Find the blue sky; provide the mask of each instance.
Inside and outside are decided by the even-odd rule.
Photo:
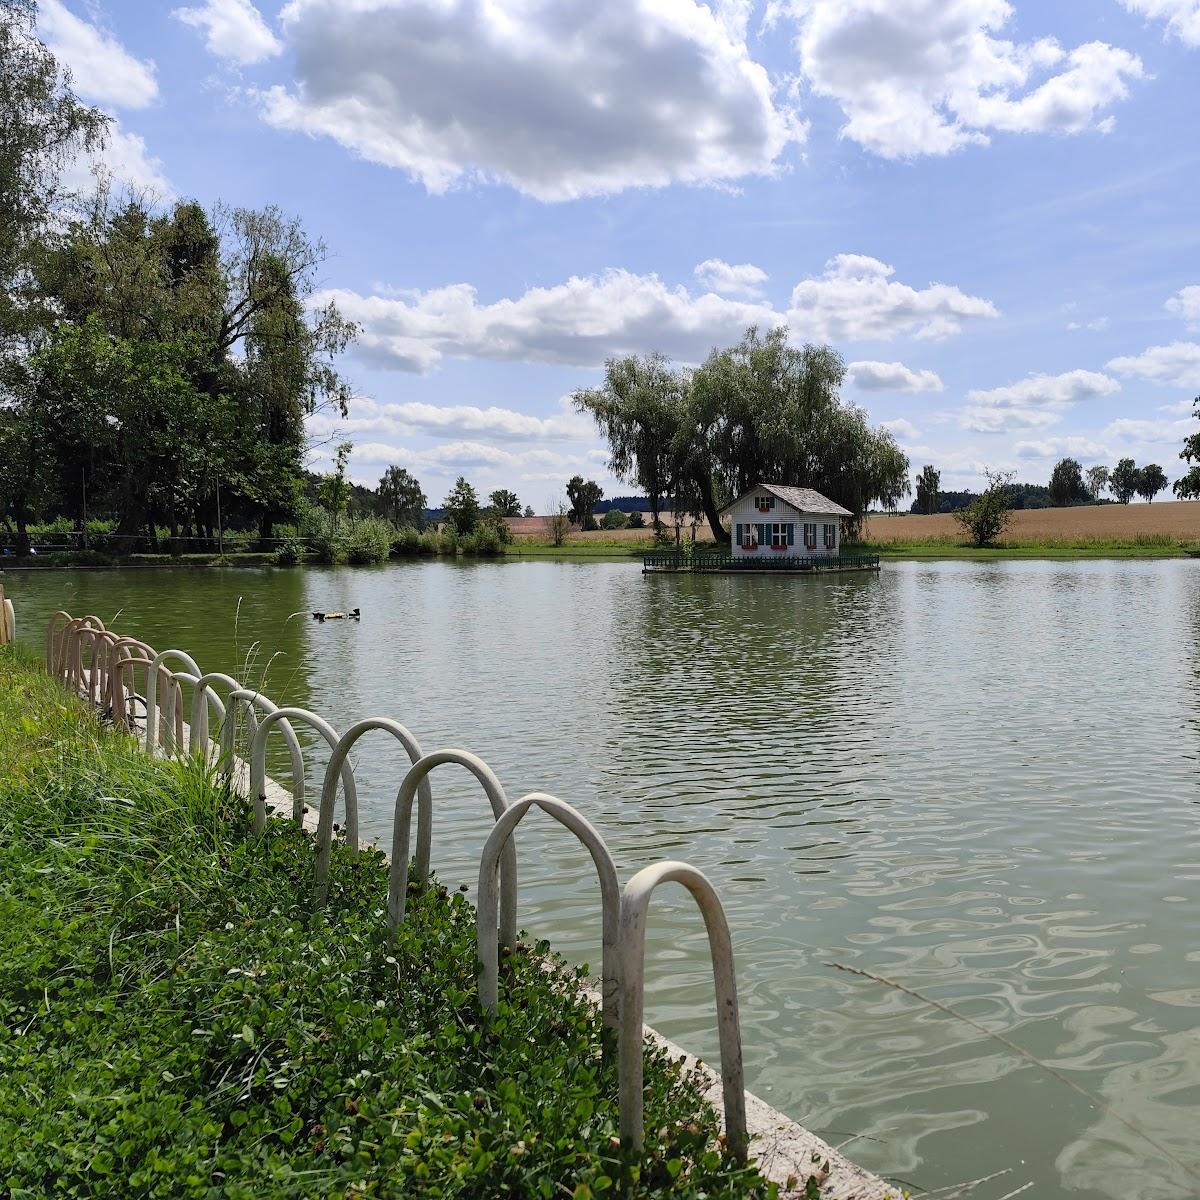
[[[788,323],[796,340],[830,341],[852,365],[843,395],[892,428],[914,463],[939,466],[945,488],[975,485],[989,466],[1045,483],[1055,459],[1158,461],[1173,480],[1200,380],[1200,0],[583,0],[182,0],[40,0],[42,35],[74,72],[78,90],[115,117],[109,168],[159,195],[250,206],[278,203],[330,246],[321,285],[364,330],[344,368],[359,394],[346,424],[315,418],[313,441],[354,440],[351,474],[372,485],[389,462],[412,469],[435,504],[461,472],[485,492],[507,486],[541,512],[576,471],[599,478],[610,495],[633,490],[609,477],[602,443],[564,401],[571,388],[598,383],[605,356],[658,349],[687,364],[736,339],[747,324]]]

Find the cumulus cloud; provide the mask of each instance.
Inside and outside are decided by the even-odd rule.
[[[918,290],[890,279],[892,268],[872,258],[844,255],[832,260],[823,276],[797,284],[788,310],[782,314],[764,302],[734,299],[667,284],[657,276],[612,269],[596,276],[572,277],[560,285],[532,288],[515,298],[481,304],[475,288],[463,282],[429,290],[368,295],[335,288],[313,298],[317,305],[335,301],[346,316],[362,326],[356,352],[377,366],[404,371],[429,372],[443,357],[536,362],[588,367],[601,365],[609,356],[658,351],[685,362],[698,362],[715,346],[738,341],[748,326],[790,325],[797,338],[839,342],[891,338],[904,333],[926,338],[956,332],[963,320],[997,316],[991,303],[940,283]]]
[[[1167,345],[1150,347],[1139,355],[1117,357],[1107,363],[1108,368],[1120,374],[1142,378],[1164,386],[1193,387],[1200,386],[1200,343],[1179,341]]]
[[[183,23],[204,32],[207,49],[216,56],[243,65],[255,64],[282,52],[282,44],[271,31],[258,10],[250,0],[207,0],[202,6],[175,9],[172,15]]]
[[[176,194],[166,174],[163,162],[149,152],[145,141],[140,135],[124,130],[115,119],[107,130],[104,145],[94,153],[80,156],[63,172],[63,186],[72,191],[87,192],[93,188],[98,175],[126,185],[140,192],[148,192],[164,201],[172,200]]]
[[[947,154],[969,144],[988,144],[990,131],[1078,133],[1091,128],[1107,133],[1113,118],[1099,115],[1127,96],[1127,81],[1144,75],[1141,62],[1136,55],[1101,42],[1090,42],[1067,50],[1051,37],[1022,43],[998,36],[1015,14],[1007,0],[775,0],[769,10],[772,20],[787,13],[798,23],[796,45],[804,78],[816,94],[835,100],[847,118],[841,134],[886,159]]]
[[[698,0],[609,0],[601,4],[572,0],[398,0],[387,4],[362,0],[290,0],[280,15],[284,40],[296,59],[296,81],[291,88],[276,86],[261,94],[263,117],[278,127],[332,138],[366,159],[403,170],[438,194],[463,179],[497,180],[547,202],[611,193],[630,187],[723,182],[774,172],[787,145],[803,139],[805,129],[788,104],[779,102],[768,74],[751,56],[745,41],[746,14],[727,4],[717,11]]]
[[[1014,446],[1017,457],[1024,459],[1057,459],[1067,456],[1082,459],[1110,458],[1114,455],[1106,445],[1081,435],[1040,440],[1018,441]]]
[[[941,392],[944,386],[939,376],[931,370],[914,370],[899,362],[884,362],[864,360],[850,363],[847,368],[847,377],[852,384],[861,390],[887,391],[908,393]]]
[[[1180,317],[1187,322],[1189,328],[1200,328],[1200,285],[1194,285],[1183,288],[1166,302],[1165,307],[1167,311]]]
[[[1121,418],[1110,423],[1104,430],[1104,435],[1113,439],[1138,444],[1176,444],[1195,431],[1191,420],[1158,420]]]
[[[1105,330],[1109,323],[1109,319],[1104,316],[1083,322],[1072,320],[1067,323],[1066,328],[1069,331],[1092,331],[1097,332]]]
[[[897,438],[906,443],[911,444],[921,436],[920,431],[909,421],[903,417],[881,422],[882,426],[892,432]]]
[[[38,29],[44,41],[58,59],[70,68],[76,90],[85,97],[97,103],[128,108],[144,108],[158,96],[154,62],[132,56],[115,37],[70,12],[60,0],[42,0],[38,7]]]
[[[1127,10],[1150,19],[1162,20],[1166,23],[1167,31],[1189,46],[1200,47],[1200,0],[1119,0]]]
[[[738,295],[758,298],[768,277],[767,272],[750,263],[734,265],[716,258],[706,260],[695,267],[694,274],[700,283],[711,290],[724,295]]]
[[[872,257],[855,254],[839,254],[829,261],[821,278],[804,280],[794,287],[786,319],[798,337],[823,341],[888,340],[902,334],[935,339],[960,331],[962,321],[998,317],[998,311],[990,301],[966,294],[957,287],[934,282],[920,290],[892,279],[895,268]]]
[[[1044,428],[1059,423],[1063,413],[1078,402],[1110,395],[1120,390],[1120,383],[1102,373],[1084,370],[1075,370],[1054,376],[1037,374],[1012,384],[990,389],[973,389],[967,393],[968,404],[960,416],[960,422],[965,428],[990,433]]]
[[[438,405],[420,402],[384,403],[360,395],[351,403],[351,416],[347,419],[334,418],[324,414],[314,416],[309,423],[310,432],[320,435],[334,433],[358,436],[364,434],[407,436],[416,433],[437,436],[475,435],[499,440],[524,442],[585,440],[595,441],[594,423],[573,411],[567,398],[560,400],[559,412],[548,417],[539,417],[496,406]]]

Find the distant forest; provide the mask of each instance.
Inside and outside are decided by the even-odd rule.
[[[1017,483],[1012,485],[1013,508],[1018,510],[1050,508],[1055,506],[1048,486],[1025,483]],[[938,512],[951,513],[964,509],[976,497],[976,493],[968,491],[942,491],[938,492],[939,506]],[[919,501],[915,499],[907,511],[918,514],[922,511]],[[1106,498],[1099,500],[1087,500],[1089,504],[1106,504],[1114,502]]]

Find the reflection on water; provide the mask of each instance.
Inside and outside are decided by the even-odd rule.
[[[273,699],[312,706],[343,728],[364,714],[395,715],[431,749],[453,744],[481,753],[515,796],[542,787],[582,807],[608,837],[623,877],[659,856],[685,857],[713,877],[728,908],[738,957],[749,1084],[871,1167],[932,1189],[1017,1164],[1012,1187],[1032,1178],[1037,1198],[1085,1195],[1160,1200],[1200,1195],[1200,1185],[1121,1124],[1139,1124],[1200,1173],[1200,955],[1195,934],[1200,875],[1197,791],[1200,563],[1095,562],[888,564],[880,575],[827,579],[648,577],[624,563],[401,564],[375,570],[264,572],[143,571],[8,576],[24,637],[35,639],[53,607],[90,612],[193,652],[205,668],[236,671],[256,640]],[[580,960],[598,960],[599,915],[589,860],[548,822],[522,824],[522,922]],[[711,984],[700,924],[682,894],[665,892],[651,913],[649,1019],[668,1034],[715,1058]],[[484,797],[462,771],[435,772],[435,866],[447,879],[472,881],[487,822]],[[975,1030],[900,993],[829,968],[833,960],[860,966],[936,997],[1048,1062],[1112,1107],[1095,1106]],[[384,836],[404,759],[382,736],[356,749],[366,835]],[[318,624],[292,613],[360,606],[363,624]]]

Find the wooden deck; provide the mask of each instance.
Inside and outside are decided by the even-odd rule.
[[[880,569],[879,555],[839,555],[787,556],[775,554],[736,557],[728,552],[672,550],[649,553],[643,556],[643,573],[744,573],[773,575],[812,574],[875,571]]]

